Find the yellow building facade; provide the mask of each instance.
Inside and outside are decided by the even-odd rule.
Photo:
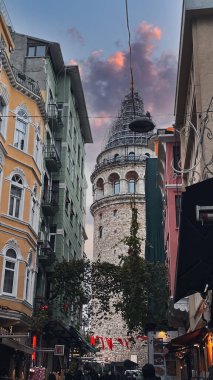
[[[31,351],[29,334],[33,307],[34,289],[37,267],[37,243],[39,222],[43,161],[43,143],[46,118],[45,108],[39,88],[36,82],[14,68],[10,63],[10,55],[14,47],[12,36],[4,18],[0,15],[0,352],[1,358],[0,371],[6,371],[5,375],[12,377],[20,378],[29,364]]]

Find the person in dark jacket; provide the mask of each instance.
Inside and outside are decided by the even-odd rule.
[[[142,367],[142,371],[144,380],[161,380],[161,377],[156,376],[155,373],[155,367],[151,364],[148,363],[146,364]]]

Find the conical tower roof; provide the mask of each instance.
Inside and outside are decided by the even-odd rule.
[[[129,94],[125,96],[124,100],[122,102],[120,112],[117,118],[114,122],[109,132],[107,142],[105,146],[105,149],[123,145],[147,145],[147,140],[152,133],[148,132],[143,134],[135,133],[129,129],[129,123],[135,119],[144,116],[144,106],[142,98],[137,91],[133,93],[134,98],[134,102],[133,104],[132,93],[131,91]]]

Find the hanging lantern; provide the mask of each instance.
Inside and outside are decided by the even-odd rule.
[[[146,133],[152,131],[155,127],[155,125],[152,120],[149,112],[147,112],[146,115],[144,115],[139,118],[137,118],[131,122],[130,121],[129,127],[133,132],[142,133]]]

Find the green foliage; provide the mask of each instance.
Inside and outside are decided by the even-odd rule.
[[[56,264],[52,277],[52,300],[59,305],[60,308],[65,314],[70,312],[71,307],[73,311],[81,309],[83,305],[88,303],[91,296],[90,279],[90,264],[89,260],[83,259],[75,260],[77,259],[73,259],[68,262],[64,260]]]
[[[49,318],[48,314],[48,310],[41,309],[41,310],[36,311],[31,319],[31,330],[36,333],[41,333],[43,329],[46,325],[48,322]]]
[[[130,230],[130,235],[122,240],[127,246],[129,255],[121,257],[121,262],[117,265],[106,262],[97,261],[92,263],[85,259],[65,261],[56,264],[52,278],[53,292],[52,301],[58,304],[61,310],[68,314],[72,309],[72,314],[77,310],[82,309],[83,305],[87,304],[87,312],[89,317],[91,305],[100,319],[106,318],[109,313],[117,312],[121,313],[126,323],[130,333],[133,331],[143,331],[144,327],[147,322],[160,323],[165,320],[167,299],[168,299],[166,281],[165,266],[161,263],[150,263],[140,256],[141,246],[141,239],[137,237],[139,226],[137,220],[137,209],[132,206],[132,218]]]
[[[96,278],[93,276],[93,297],[98,300],[99,310],[97,307],[96,312],[101,318],[111,312],[110,300],[113,299],[113,305],[116,312],[121,312],[130,334],[133,331],[143,331],[147,322],[160,323],[166,318],[166,306],[168,297],[167,292],[165,269],[163,263],[155,263],[147,262],[142,256],[127,256],[122,259],[120,265],[116,265],[103,262],[98,264],[98,275],[101,280],[101,288],[100,282],[96,282]]]

